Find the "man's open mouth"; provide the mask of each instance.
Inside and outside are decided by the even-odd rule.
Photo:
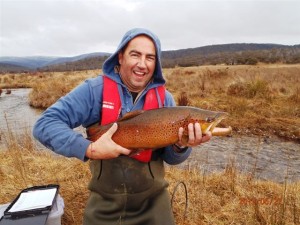
[[[147,74],[145,72],[135,71],[132,72],[136,75],[136,76],[141,77],[145,76]]]

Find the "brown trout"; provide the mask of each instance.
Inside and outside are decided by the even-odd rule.
[[[122,118],[117,121],[118,127],[112,138],[116,143],[126,148],[134,150],[153,149],[164,147],[178,142],[178,131],[180,127],[184,127],[184,133],[182,139],[183,144],[188,142],[188,124],[191,123],[199,122],[201,126],[202,134],[206,134],[210,130],[213,136],[223,136],[227,135],[231,132],[231,128],[217,128],[216,125],[222,120],[228,116],[228,114],[224,112],[209,111],[193,107],[181,106],[177,107],[168,107],[150,110],[139,110],[127,113]],[[97,123],[87,128],[87,135],[89,140],[95,141],[111,127],[113,123],[102,126]]]

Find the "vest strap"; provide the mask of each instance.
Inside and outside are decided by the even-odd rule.
[[[165,90],[164,86],[159,86],[157,89],[151,89],[147,92],[145,101],[143,109],[146,110],[155,109],[161,107],[163,106],[159,106],[159,102],[161,102],[163,105],[165,94]],[[132,156],[131,157],[140,161],[144,162],[148,162],[151,160],[152,154],[152,149],[147,149]],[[157,94],[156,90],[158,91],[159,95],[158,95]],[[161,98],[159,99],[158,100],[158,96]]]
[[[102,114],[101,119],[101,125],[105,125],[116,121],[120,115],[121,109],[121,101],[117,83],[111,79],[106,76],[103,76],[104,83],[103,94]],[[165,86],[158,86],[157,88],[153,88],[149,90],[146,94],[145,102],[143,108],[144,110],[148,110],[163,107],[164,102],[165,98]],[[151,160],[152,154],[152,149],[148,149],[140,152],[132,156],[131,157],[139,161],[147,163]]]
[[[121,101],[119,93],[118,86],[115,81],[114,81],[106,76],[104,76],[103,98],[102,106],[102,110],[101,125],[105,125],[116,121],[118,118],[120,114],[121,110]]]

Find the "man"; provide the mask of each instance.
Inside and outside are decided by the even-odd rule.
[[[84,225],[114,225],[118,224],[137,225],[175,225],[170,203],[169,195],[166,188],[168,184],[164,178],[164,167],[163,162],[170,164],[177,164],[183,162],[190,154],[192,148],[182,145],[181,141],[175,145],[169,146],[155,151],[147,150],[133,157],[128,156],[132,150],[124,148],[113,141],[112,136],[118,128],[116,123],[103,135],[99,139],[92,143],[81,135],[72,129],[80,125],[86,127],[97,122],[103,124],[115,121],[129,112],[135,110],[175,106],[174,100],[170,93],[164,89],[165,81],[163,77],[160,57],[161,53],[160,42],[156,35],[145,29],[137,28],[129,31],[125,34],[116,51],[103,64],[103,76],[87,80],[46,110],[35,125],[33,133],[36,138],[47,147],[58,153],[68,157],[76,157],[84,161],[91,159],[91,164],[92,179],[89,185],[90,194],[84,215]],[[211,134],[202,136],[199,123],[188,125],[189,140],[187,145],[194,146],[210,140]],[[180,141],[184,129],[180,127],[178,134]]]

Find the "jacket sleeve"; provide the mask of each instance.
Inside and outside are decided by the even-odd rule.
[[[162,157],[165,162],[171,165],[174,165],[179,164],[186,160],[189,156],[191,154],[192,148],[190,147],[180,153],[175,152],[173,149],[173,145],[172,145],[165,147],[165,148],[162,154]],[[163,104],[167,107],[171,107],[176,105],[174,99],[171,94],[167,91],[166,93],[165,100],[165,104]]]
[[[75,157],[82,160],[85,160],[85,153],[90,141],[85,138],[82,133],[73,129],[81,125],[86,126],[99,120],[99,111],[94,109],[99,109],[97,102],[101,101],[95,101],[95,88],[92,87],[91,82],[87,81],[82,84],[60,99],[46,110],[36,122],[33,128],[33,136],[43,144],[43,145],[57,153],[69,157]]]

